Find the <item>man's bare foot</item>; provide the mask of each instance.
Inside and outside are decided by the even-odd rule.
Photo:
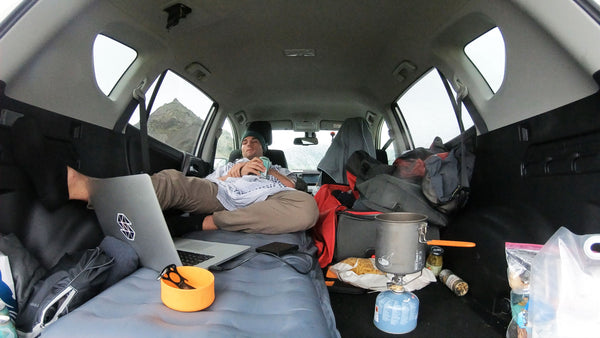
[[[69,199],[74,200],[80,200],[88,202],[89,200],[89,185],[90,177],[89,177],[78,172],[72,168],[67,166],[67,183],[68,187]]]
[[[202,223],[202,229],[203,231],[210,230],[216,230],[219,228],[215,225],[214,220],[212,215],[209,215],[205,217]]]

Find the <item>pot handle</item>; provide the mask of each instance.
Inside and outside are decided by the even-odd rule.
[[[428,240],[430,241],[426,241],[427,245],[447,246],[458,247],[475,247],[477,243],[471,242],[461,241],[441,240]]]
[[[477,245],[473,242],[460,241],[442,240],[426,240],[427,226],[427,222],[422,222],[424,223],[420,223],[418,230],[419,234],[419,240],[418,238],[419,243],[424,244],[430,245],[458,247],[474,247]]]
[[[418,239],[419,243],[424,244],[428,243],[427,242],[426,236],[427,232],[427,222],[423,222],[419,224],[418,233]]]

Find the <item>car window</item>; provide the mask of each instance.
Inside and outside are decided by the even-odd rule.
[[[600,23],[600,0],[575,0],[576,3],[589,15],[598,23]]]
[[[2,22],[23,0],[3,0],[1,1],[0,2],[0,22]]]
[[[226,119],[222,128],[222,132],[217,141],[217,145],[214,163],[214,168],[226,164],[229,158],[230,153],[234,150],[235,144],[233,138],[233,134],[229,118]]]
[[[96,81],[99,87],[104,94],[108,96],[121,77],[133,62],[137,56],[137,52],[133,49],[113,39],[101,34],[97,35],[93,45],[93,62]]]
[[[268,148],[273,149],[282,150],[285,154],[289,169],[298,171],[307,170],[316,170],[318,164],[324,156],[332,141],[333,137],[337,131],[329,130],[322,130],[315,133],[318,140],[318,145],[295,145],[293,139],[306,136],[303,132],[296,132],[289,130],[272,130],[273,140],[272,145]]]
[[[392,142],[391,141],[388,145],[387,142],[391,140],[390,139],[389,131],[389,127],[386,121],[384,121],[381,125],[381,129],[379,135],[380,140],[379,141],[379,148],[382,149],[387,143],[387,147],[384,149],[387,155],[388,160],[388,164],[392,164],[396,158],[395,151],[394,143]]]
[[[437,69],[433,68],[414,83],[396,102],[407,125],[409,134],[412,139],[414,147],[422,147],[429,148],[434,138],[440,136],[443,142],[449,141],[460,134],[460,130],[457,118],[450,99],[443,83],[443,81]],[[462,119],[465,130],[474,125],[467,111],[463,104],[462,109]]]
[[[464,51],[467,56],[475,66],[486,81],[494,93],[498,91],[504,79],[505,65],[505,44],[500,29],[497,27],[483,34],[465,46]]]
[[[188,153],[195,154],[195,148],[201,128],[213,104],[212,100],[196,87],[172,71],[167,71],[161,83],[154,101],[151,106],[148,121],[148,135],[177,149]],[[130,119],[129,123],[139,129],[139,106]],[[151,96],[160,78],[151,85],[146,94],[146,103],[151,102]]]

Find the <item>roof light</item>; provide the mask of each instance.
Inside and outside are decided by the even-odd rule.
[[[284,49],[284,55],[288,57],[314,57],[316,54],[314,49]]]

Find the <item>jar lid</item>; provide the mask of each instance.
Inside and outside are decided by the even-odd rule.
[[[434,255],[439,256],[443,254],[444,253],[444,249],[441,247],[437,246],[433,246],[432,248],[431,246],[431,253]]]

